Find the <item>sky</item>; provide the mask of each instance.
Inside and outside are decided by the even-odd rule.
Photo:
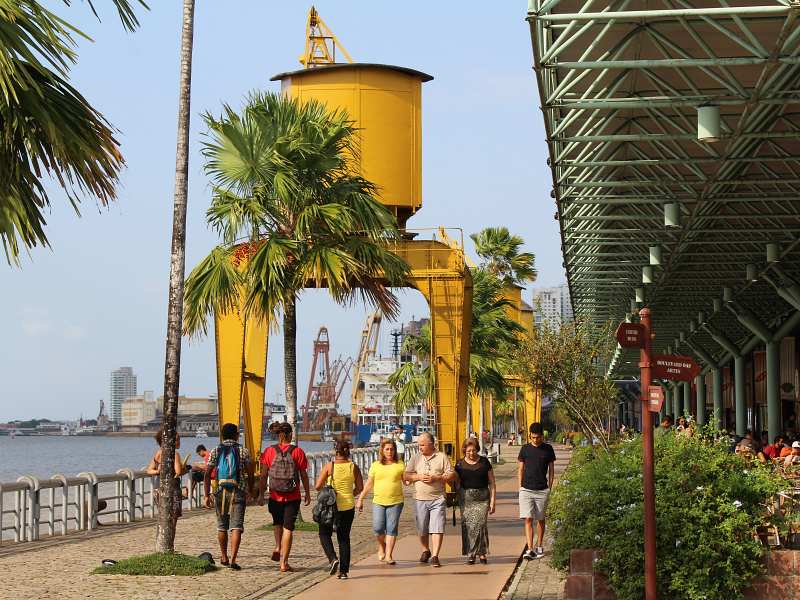
[[[138,375],[138,389],[162,394],[175,155],[181,7],[179,2],[151,1],[151,10],[141,12],[141,29],[127,34],[105,4],[99,23],[83,2],[68,8],[54,0],[46,3],[92,38],[78,44],[79,57],[71,81],[116,128],[126,164],[116,202],[106,208],[87,198],[78,217],[55,187],[46,230],[53,249],[34,248],[18,268],[0,264],[0,293],[4,354],[0,364],[0,421],[19,418],[73,419],[96,416],[100,399],[107,399],[110,370],[130,365]],[[411,228],[446,226],[463,229],[468,252],[473,253],[467,235],[488,226],[504,225],[526,240],[525,249],[535,253],[539,277],[534,286],[555,286],[564,280],[545,141],[524,0],[487,3],[474,0],[453,4],[427,1],[316,0],[317,10],[356,61],[392,64],[421,70],[435,77],[423,86],[423,207],[408,223]],[[307,3],[230,0],[197,3],[193,67],[187,238],[187,273],[218,241],[203,219],[211,197],[200,151],[206,130],[200,115],[219,112],[223,102],[239,107],[247,92],[257,89],[278,91],[280,84],[268,81],[274,74],[301,67]],[[304,293],[298,308],[298,372],[300,404],[304,402],[315,336],[321,325],[329,327],[332,355],[355,355],[368,306],[338,307],[319,289]],[[204,395],[216,392],[213,337],[183,342],[181,394]],[[283,400],[282,343],[279,333],[271,337],[268,364],[267,401]],[[419,291],[401,290],[402,321],[429,314]],[[389,354],[391,323],[382,330],[382,350]]]

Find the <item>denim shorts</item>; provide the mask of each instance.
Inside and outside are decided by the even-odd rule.
[[[217,530],[223,532],[235,530],[243,531],[244,527],[244,520],[246,505],[246,499],[244,491],[238,489],[231,491],[226,491],[219,488],[215,495],[215,503],[217,522]]]
[[[388,535],[396,537],[398,533],[399,520],[401,515],[404,504],[400,503],[392,505],[386,506],[377,504],[373,504],[373,530],[376,535]]]

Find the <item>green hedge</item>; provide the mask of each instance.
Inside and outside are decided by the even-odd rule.
[[[746,463],[742,458],[727,451],[725,441],[710,438],[676,436],[670,433],[656,438],[655,450],[656,468],[657,557],[659,597],[675,600],[731,600],[742,597],[742,591],[762,569],[763,547],[753,534],[763,519],[763,503],[784,486],[783,481],[763,466]],[[641,437],[636,437],[613,448],[611,453],[589,448],[575,450],[571,463],[553,492],[548,511],[550,522],[554,527],[553,561],[557,567],[567,570],[570,550],[578,548],[597,548],[604,552],[598,568],[605,572],[619,600],[640,600],[643,596],[643,510]]]

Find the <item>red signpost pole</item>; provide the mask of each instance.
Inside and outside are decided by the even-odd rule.
[[[649,389],[651,382],[651,341],[650,310],[645,307],[639,311],[640,323],[644,329],[644,342],[640,354],[641,384],[643,457],[644,517],[645,589],[645,600],[657,600],[656,549],[655,485],[654,478],[654,451],[652,419],[649,403]]]

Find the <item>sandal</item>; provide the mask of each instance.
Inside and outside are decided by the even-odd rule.
[[[390,565],[396,565],[396,561],[392,559],[389,560],[385,562],[387,563],[385,564]]]
[[[220,560],[220,565],[223,566],[229,566],[230,564],[231,563],[227,560]]]
[[[488,562],[486,557],[480,557],[479,560],[481,564],[487,564]]]
[[[284,567],[280,567],[280,572],[284,573],[289,572],[294,572],[294,570],[291,566],[287,565]]]
[[[280,560],[280,551],[273,551],[272,555],[271,556],[271,560],[277,562]]]
[[[241,566],[236,563],[230,563],[230,569],[236,571],[237,571],[241,570]]]
[[[467,564],[472,565],[476,564],[475,563],[475,557],[471,556],[470,556],[467,561]]]

